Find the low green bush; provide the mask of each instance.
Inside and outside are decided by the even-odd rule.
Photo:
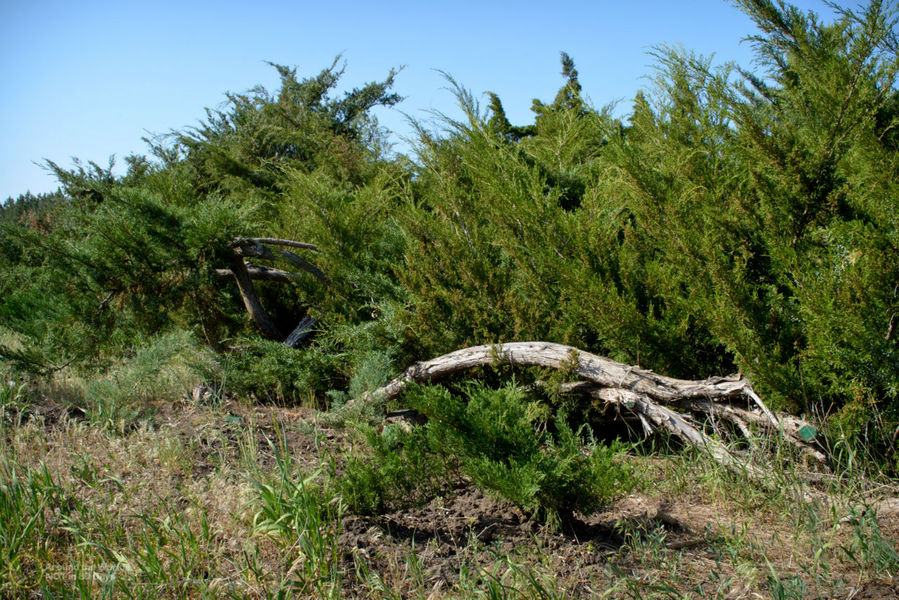
[[[459,475],[457,463],[441,451],[431,427],[419,427],[406,432],[398,425],[388,425],[380,429],[367,426],[359,426],[365,439],[367,452],[356,456],[350,456],[345,464],[343,475],[336,480],[337,488],[344,501],[353,512],[364,514],[380,514],[394,510],[423,504],[450,487],[452,480]]]
[[[550,524],[556,524],[571,517],[575,511],[589,512],[633,488],[637,482],[636,474],[620,459],[624,447],[620,442],[604,445],[595,444],[584,427],[574,430],[561,415],[548,421],[545,407],[526,398],[525,393],[512,385],[495,390],[477,382],[461,386],[461,395],[443,386],[415,386],[406,394],[405,401],[429,421],[423,426],[406,431],[397,426],[387,426],[378,431],[369,428],[366,435],[370,452],[367,456],[350,458],[338,487],[349,507],[355,511],[373,513],[412,504],[425,502],[463,477],[493,495],[510,501],[527,514]]]
[[[284,405],[313,404],[327,391],[335,387],[340,380],[339,367],[342,363],[341,356],[317,346],[301,349],[293,349],[279,342],[261,339],[251,339],[240,342],[231,353],[220,355],[218,359],[221,370],[222,384],[233,393],[254,397],[259,401]]]
[[[141,418],[154,403],[175,402],[189,394],[192,387],[203,379],[203,373],[209,369],[210,353],[201,347],[190,331],[177,330],[151,337],[135,339],[133,348],[121,353],[114,359],[110,357],[109,366],[101,371],[87,372],[82,377],[66,381],[58,387],[51,388],[58,397],[63,398],[93,423],[114,429],[123,429]]]

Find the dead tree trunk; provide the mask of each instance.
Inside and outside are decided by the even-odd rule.
[[[231,270],[241,295],[245,307],[248,313],[264,335],[270,339],[283,340],[284,336],[278,329],[274,322],[262,306],[242,257],[234,255],[231,259]]]
[[[216,269],[216,275],[221,279],[234,278],[237,284],[246,310],[259,329],[267,338],[280,341],[293,348],[297,348],[305,338],[310,335],[316,320],[307,314],[286,338],[262,306],[252,280],[288,282],[300,276],[296,273],[254,264],[248,264],[245,259],[251,257],[267,260],[282,259],[311,274],[324,284],[329,283],[323,272],[316,266],[292,252],[278,249],[272,250],[267,244],[314,250],[319,249],[313,244],[275,238],[237,238],[230,243],[234,253],[230,260],[230,269]]]

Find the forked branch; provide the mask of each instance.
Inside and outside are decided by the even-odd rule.
[[[313,244],[275,238],[236,238],[229,244],[235,253],[230,258],[230,269],[216,269],[216,276],[220,279],[229,279],[233,277],[236,282],[247,312],[264,335],[270,339],[282,341],[289,346],[296,349],[311,333],[316,320],[306,315],[286,338],[262,306],[253,283],[254,280],[289,282],[297,278],[298,274],[269,267],[247,263],[246,258],[251,257],[269,260],[283,259],[314,276],[323,283],[328,283],[324,274],[318,267],[294,253],[286,250],[272,249],[264,244],[268,244],[315,250],[319,249]]]

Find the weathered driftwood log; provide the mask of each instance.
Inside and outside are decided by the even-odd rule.
[[[696,447],[727,468],[744,473],[753,479],[764,480],[764,473],[716,439],[706,434],[703,425],[678,409],[727,420],[744,433],[748,440],[752,440],[751,426],[777,432],[816,460],[823,461],[825,456],[800,438],[799,432],[815,431],[810,425],[795,417],[774,414],[754,392],[749,381],[741,376],[715,377],[699,381],[675,379],[559,344],[543,342],[518,342],[512,343],[471,347],[415,364],[385,386],[362,398],[362,402],[385,402],[399,396],[411,382],[429,382],[475,367],[502,364],[560,369],[583,381],[569,384],[569,391],[584,391],[606,405],[616,407],[637,415],[646,432],[665,431],[689,446]],[[739,400],[746,404],[746,409],[732,405]]]
[[[404,371],[401,375],[373,393],[370,397],[387,400],[397,397],[409,383],[430,381],[472,368],[501,363],[524,366],[536,366],[567,370],[574,376],[604,387],[625,389],[661,402],[670,403],[690,399],[745,398],[754,402],[775,427],[781,422],[752,390],[750,382],[741,376],[715,377],[699,381],[670,378],[638,367],[630,366],[565,345],[546,342],[515,342],[504,344],[475,346],[450,353],[430,360],[417,363]]]

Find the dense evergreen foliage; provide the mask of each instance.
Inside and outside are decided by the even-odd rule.
[[[598,445],[590,443],[584,452],[583,426],[576,433],[561,416],[547,423],[545,409],[536,401],[528,401],[521,390],[511,385],[494,391],[480,383],[464,385],[458,396],[443,386],[418,386],[408,394],[407,403],[427,419],[426,425],[407,431],[394,425],[366,432],[372,454],[365,459],[350,457],[340,484],[345,500],[358,512],[380,513],[389,509],[427,502],[437,493],[451,488],[463,476],[489,492],[508,499],[526,513],[552,523],[570,519],[575,511],[587,513],[628,492],[637,484],[637,478],[632,469],[617,459],[624,448],[622,444]]]
[[[150,142],[150,157],[129,157],[124,177],[92,164],[67,170],[51,163],[62,187],[57,194],[11,200],[0,211],[0,355],[23,369],[44,373],[63,368],[101,371],[155,337],[184,330],[220,354],[220,376],[262,399],[338,401],[370,389],[410,362],[467,345],[534,338],[565,343],[674,376],[701,377],[741,370],[779,407],[825,415],[836,429],[893,455],[899,411],[899,118],[894,7],[877,0],[829,25],[788,5],[762,0],[737,2],[758,26],[754,42],[762,70],[717,66],[688,52],[659,47],[654,87],[638,94],[624,120],[587,102],[572,57],[562,54],[563,86],[552,103],[534,102],[534,124],[512,126],[494,93],[484,111],[471,93],[453,82],[464,117],[434,132],[420,126],[416,160],[389,154],[386,134],[369,114],[372,107],[395,105],[394,75],[334,97],[342,72],[337,62],[306,80],[280,65],[281,89],[230,95],[226,108],[209,112],[202,125]],[[316,336],[302,349],[275,348],[256,334],[233,282],[215,276],[232,255],[230,241],[239,236],[284,238],[317,244],[309,258],[328,276],[327,285],[304,273],[287,283],[259,282],[261,300],[287,332],[307,313],[319,319]]]

